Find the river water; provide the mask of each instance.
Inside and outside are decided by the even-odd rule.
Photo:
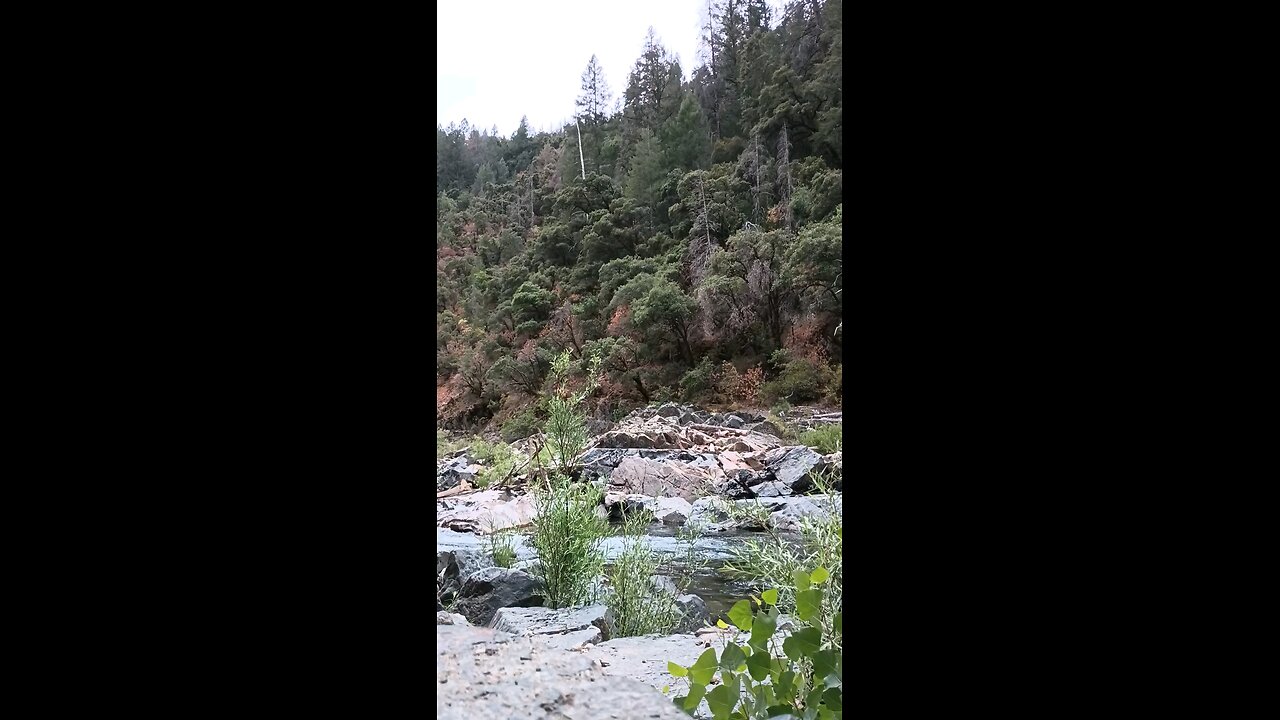
[[[703,599],[713,618],[722,616],[737,601],[748,597],[752,589],[750,584],[728,577],[723,570],[723,564],[732,557],[731,548],[751,538],[763,538],[762,533],[745,531],[726,531],[697,538],[693,544],[695,563],[701,566],[694,574],[685,592],[696,594]],[[678,536],[677,528],[656,525],[651,527],[644,540],[659,556],[664,567],[659,572],[670,575],[678,582],[686,577],[688,542]],[[460,549],[482,549],[488,546],[487,538],[465,533],[460,533],[437,527],[437,551]],[[607,567],[622,550],[624,538],[618,533],[604,538],[602,545]],[[525,534],[519,534],[513,538],[517,562],[534,559],[536,555]],[[614,526],[613,532],[620,533],[620,527]]]

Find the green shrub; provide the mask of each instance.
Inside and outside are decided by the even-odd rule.
[[[750,538],[730,547],[730,559],[721,568],[727,576],[747,581],[758,587],[777,587],[780,594],[778,604],[786,613],[795,607],[788,581],[796,571],[808,567],[825,567],[835,580],[824,597],[820,623],[828,628],[842,608],[842,562],[843,536],[841,516],[836,514],[835,504],[841,500],[830,495],[835,472],[829,470],[813,474],[815,486],[827,499],[810,498],[821,505],[829,503],[828,512],[801,519],[799,537],[781,535],[770,529],[763,539]]]
[[[842,613],[837,613],[829,626],[817,622],[826,595],[836,586],[833,578],[823,566],[811,571],[797,570],[787,584],[796,602],[796,627],[784,641],[775,637],[779,618],[779,590],[771,589],[735,604],[727,614],[739,630],[751,633],[746,647],[728,643],[719,654],[710,647],[688,668],[668,661],[668,672],[687,683],[687,692],[672,699],[676,705],[692,716],[704,698],[715,720],[745,718],[762,720],[779,717],[838,720],[842,718]],[[720,683],[708,690],[716,674],[720,675]],[[759,609],[754,615],[751,609],[753,604]]]
[[[799,402],[815,400],[825,395],[831,382],[832,371],[819,363],[806,359],[788,360],[780,376],[774,380],[765,383],[762,387],[762,396],[769,400],[786,399]]]
[[[614,617],[615,636],[626,637],[668,632],[679,619],[679,610],[672,595],[655,587],[650,579],[660,567],[658,557],[646,540],[645,535],[652,518],[648,511],[641,511],[624,518],[623,546],[607,576],[611,588],[605,600]]]
[[[587,442],[586,415],[582,406],[585,399],[597,386],[600,373],[601,357],[594,354],[591,359],[585,387],[577,392],[571,392],[567,386],[570,355],[566,350],[552,362],[551,379],[558,387],[544,400],[547,413],[547,420],[545,425],[546,447],[550,454],[552,464],[562,469],[568,468],[583,450]]]
[[[811,447],[824,454],[828,454],[841,450],[842,430],[842,423],[830,425],[824,425],[800,434],[800,442],[805,445]]]
[[[504,480],[510,475],[517,465],[517,457],[512,449],[504,443],[490,443],[481,439],[476,439],[472,444],[470,450],[471,458],[484,462],[484,470],[476,477],[476,485],[481,488],[488,487],[491,483]]]
[[[709,357],[704,357],[701,363],[697,366],[685,373],[679,382],[683,399],[687,401],[693,400],[701,396],[712,387],[714,376],[714,370]]]
[[[544,486],[536,486],[533,494],[537,513],[531,542],[539,558],[534,571],[545,582],[546,606],[554,608],[570,607],[589,601],[592,582],[603,570],[603,556],[599,546],[607,531],[607,522],[595,512],[602,498],[600,491],[590,484],[578,484],[557,473],[546,479]]]
[[[503,568],[510,568],[514,563],[516,556],[513,538],[513,534],[509,532],[492,532],[488,537],[490,554],[496,566]]]
[[[501,426],[500,435],[503,440],[509,443],[526,438],[538,432],[538,423],[534,411],[527,408],[509,419]]]

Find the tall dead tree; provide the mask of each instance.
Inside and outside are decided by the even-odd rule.
[[[789,154],[790,150],[789,145],[788,128],[784,122],[779,136],[777,149],[778,159],[777,173],[782,213],[785,229],[794,230],[794,226],[791,206],[792,182]]]

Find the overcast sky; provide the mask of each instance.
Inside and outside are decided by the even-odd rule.
[[[704,22],[707,0],[452,0],[437,3],[437,122],[444,127],[466,119],[474,127],[489,129],[496,125],[501,136],[510,136],[526,114],[533,130],[548,130],[571,118],[576,111],[574,100],[580,94],[581,76],[594,53],[604,70],[614,101],[621,97],[628,75],[642,51],[647,30],[652,25],[660,43],[679,58],[686,81],[696,66],[700,25]],[[769,3],[777,11],[782,1]]]

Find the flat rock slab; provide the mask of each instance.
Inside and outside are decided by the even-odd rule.
[[[657,690],[628,677],[605,677],[599,665],[585,654],[553,647],[540,637],[518,638],[493,630],[454,625],[437,626],[437,654],[436,717],[447,720],[471,720],[475,718],[523,720],[680,720],[688,718]]]
[[[500,490],[486,490],[437,500],[436,517],[438,525],[459,532],[485,534],[532,523],[536,517],[536,510],[532,498],[527,495],[515,496]]]

